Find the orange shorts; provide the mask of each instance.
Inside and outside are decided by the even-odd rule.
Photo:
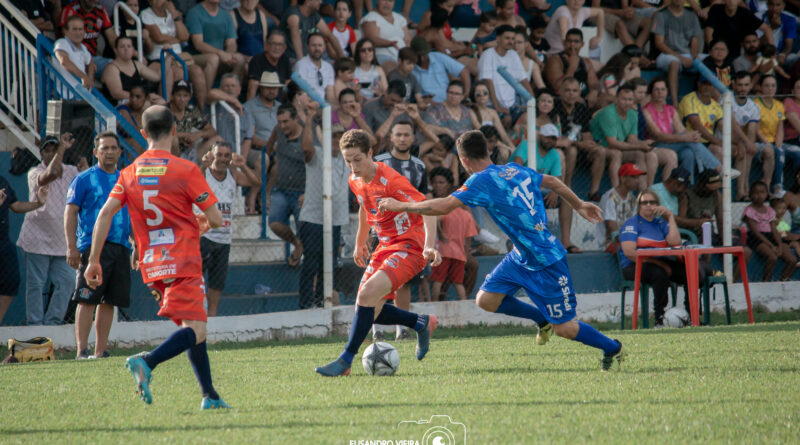
[[[420,251],[403,251],[395,249],[382,249],[378,248],[373,254],[360,283],[359,288],[372,276],[379,271],[384,271],[388,276],[392,284],[392,289],[383,299],[396,299],[396,290],[401,287],[424,269],[427,262]]]
[[[207,322],[207,312],[204,304],[206,293],[203,277],[181,277],[167,282],[162,280],[146,283],[159,302],[160,308],[157,315],[170,319],[178,325],[184,320]]]

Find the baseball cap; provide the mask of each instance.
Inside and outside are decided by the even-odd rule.
[[[553,124],[546,124],[540,128],[539,134],[543,137],[553,137],[557,138],[560,136],[558,128]]]
[[[416,52],[418,56],[423,56],[427,55],[430,51],[430,47],[427,41],[424,37],[420,36],[415,36],[411,41],[409,46]]]
[[[670,179],[673,179],[684,184],[689,184],[690,175],[689,171],[682,167],[678,167],[673,169],[670,176]]]
[[[58,145],[60,142],[59,138],[58,138],[54,136],[46,136],[42,141],[39,146],[39,151],[44,150],[47,145],[53,144]]]
[[[622,164],[618,171],[618,177],[629,176],[638,176],[646,174],[646,172],[639,169],[632,163],[626,163]]]
[[[697,183],[702,183],[709,184],[717,182],[721,182],[721,177],[719,173],[714,170],[706,169],[697,176]]]
[[[173,93],[177,91],[178,90],[183,90],[188,92],[192,95],[192,88],[190,84],[186,81],[181,79],[182,80],[179,80],[173,84]]]

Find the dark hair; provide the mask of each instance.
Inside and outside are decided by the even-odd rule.
[[[496,10],[498,10],[504,7],[508,2],[513,1],[511,0],[496,0],[495,5]]]
[[[338,96],[338,100],[341,104],[342,99],[344,96],[349,94],[355,96],[356,96],[356,94],[354,90],[350,88],[346,88],[342,90],[341,90]]]
[[[496,11],[492,10],[488,10],[490,11],[485,11],[480,14],[479,20],[479,24],[488,23],[493,20],[497,20],[497,16]]]
[[[647,94],[652,94],[653,89],[656,83],[661,82],[665,82],[663,83],[667,84],[667,79],[663,76],[658,76],[654,78],[653,78],[648,85]]]
[[[288,103],[284,104],[281,104],[278,109],[276,113],[276,116],[286,113],[290,113],[290,117],[293,119],[297,118],[298,114],[297,110],[292,104]]]
[[[407,92],[405,82],[398,79],[393,80],[389,81],[386,93],[386,95],[392,94],[396,94],[401,97],[405,98]]]
[[[449,82],[447,89],[449,90],[449,88],[453,86],[457,86],[461,88],[462,92],[466,92],[465,89],[464,83],[459,79],[454,79]]]
[[[769,79],[770,78],[776,81],[777,82],[776,76],[773,74],[763,74],[759,80],[759,85],[762,86],[763,86],[765,80]]]
[[[566,78],[562,79],[561,84],[562,88],[565,84],[570,83],[577,83],[580,89],[580,81],[574,77],[564,77]]]
[[[462,134],[456,141],[456,146],[459,154],[468,159],[484,159],[489,157],[487,142],[486,139],[481,131],[471,130]]]
[[[343,57],[338,59],[334,63],[334,69],[336,73],[350,71],[355,70],[356,66],[355,62],[349,58]]]
[[[730,50],[729,49],[726,41],[718,38],[716,39],[712,39],[710,43],[707,47],[707,48],[710,54],[711,49],[718,43],[723,43],[726,45],[726,49]]]
[[[742,71],[736,71],[732,76],[734,83],[736,80],[740,80],[746,78],[751,78],[752,81],[752,74],[749,72],[745,70],[740,70]]]
[[[127,39],[128,40],[133,44],[133,40],[129,37],[125,35],[122,35],[117,38],[114,44],[114,48],[117,49],[119,48],[120,41],[123,39]]]
[[[411,62],[415,64],[419,61],[419,57],[416,51],[409,47],[405,47],[400,49],[398,53],[398,59],[401,60]]]
[[[451,170],[444,167],[439,166],[432,169],[429,175],[430,179],[436,176],[440,176],[445,178],[445,179],[451,186],[454,185],[454,179],[453,174]]]
[[[306,45],[308,46],[310,43],[310,39],[314,37],[319,37],[323,39],[323,41],[325,41],[325,37],[321,34],[319,32],[315,32],[309,34],[306,39]]]
[[[220,147],[226,147],[232,151],[233,149],[232,145],[229,143],[225,141],[221,140],[217,140],[212,147],[212,150],[215,150]]]
[[[142,121],[142,126],[148,139],[152,141],[159,141],[169,136],[176,123],[174,115],[167,106],[160,105],[156,105],[150,107],[143,112]]]
[[[71,15],[73,16],[69,16],[65,21],[65,23],[64,27],[67,28],[69,27],[69,24],[71,21],[80,20],[81,23],[84,24],[84,20],[83,17],[76,15]]]
[[[641,86],[647,86],[647,81],[640,77],[635,77],[626,82],[626,84],[630,84],[634,89]]]
[[[499,131],[492,125],[482,125],[479,130],[487,140],[491,138],[499,138]]]
[[[750,186],[750,190],[748,196],[752,198],[752,194],[756,187],[762,187],[766,190],[768,191],[769,189],[767,185],[764,181],[760,180],[758,180],[753,182]]]
[[[371,44],[373,49],[373,56],[372,65],[378,66],[377,58],[375,55],[375,51],[376,49],[374,43],[368,38],[364,37],[359,40],[356,44],[355,51],[353,58],[357,66],[360,66],[361,62],[361,57],[360,55],[362,47],[367,43]]]
[[[519,25],[521,26],[516,26],[514,29],[515,34],[518,34],[523,36],[526,37],[528,36],[527,32],[527,28],[525,26]]]
[[[572,28],[567,31],[566,36],[574,35],[579,36],[582,42],[584,39],[583,31],[579,28]]]
[[[334,10],[338,5],[340,3],[345,3],[348,7],[348,8],[351,12],[353,9],[351,3],[347,0],[336,0],[334,4]]]
[[[630,57],[621,52],[611,57],[603,68],[598,71],[597,76],[598,79],[602,79],[608,74],[613,74],[618,85],[621,83],[624,77],[624,72],[625,68],[631,61]]]
[[[548,113],[548,117],[555,123],[557,124],[559,120],[559,117],[556,106],[556,101],[558,97],[555,92],[548,88],[544,88],[536,92],[537,106],[537,114],[538,112],[538,107],[539,101],[542,95],[546,94],[552,97],[553,103],[553,109]]]
[[[101,139],[106,138],[114,138],[119,148],[119,144],[120,140],[116,132],[110,130],[106,130],[96,135],[94,142],[95,148],[99,148]]]
[[[498,26],[495,30],[496,35],[498,38],[503,34],[509,32],[515,33],[514,27],[506,24]],[[498,2],[501,0],[497,0]]]
[[[347,130],[341,137],[339,145],[341,150],[356,148],[360,150],[363,154],[368,154],[371,148],[371,146],[369,134],[362,130],[359,129]]]
[[[537,14],[538,15],[532,15],[528,23],[528,28],[532,31],[536,29],[545,28],[547,27],[547,23],[542,16]]]
[[[787,204],[784,198],[778,198],[776,197],[769,200],[770,204],[770,208],[771,207],[774,209],[777,205],[782,204],[786,205]]]
[[[629,57],[631,58],[638,57],[642,57],[643,53],[643,50],[635,44],[624,46],[621,52],[625,54]]]
[[[636,92],[635,91],[635,86],[629,82],[618,87],[616,96],[617,95],[618,96],[624,91],[629,91],[632,93]]]
[[[285,32],[282,30],[278,28],[273,28],[268,31],[267,38],[268,41],[273,35],[277,35],[282,37],[285,43],[287,41],[287,37]]]
[[[291,104],[297,96],[305,92],[294,82],[290,80],[287,85],[287,102],[285,103]]]
[[[444,27],[447,23],[449,18],[450,13],[445,9],[438,6],[432,6],[431,9],[430,24],[430,28],[436,29],[440,29]]]
[[[767,58],[771,58],[775,56],[777,52],[777,48],[773,45],[768,43],[762,43],[760,46],[760,53],[761,51],[763,57]]]
[[[393,123],[390,128],[389,134],[390,132],[390,135],[393,131],[395,127],[402,125],[406,125],[411,127],[412,132],[414,132],[414,126],[412,122],[406,119],[402,119],[394,122]]]
[[[442,134],[438,136],[438,143],[443,145],[448,152],[452,150],[455,144],[455,140],[450,136],[446,134]]]

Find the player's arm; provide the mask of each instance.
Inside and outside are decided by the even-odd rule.
[[[122,207],[122,202],[118,199],[113,197],[109,197],[98,215],[93,232],[90,254],[87,263],[87,267],[84,273],[87,283],[93,289],[102,284],[102,269],[99,263],[100,256],[109,231],[112,220],[114,216]]]
[[[204,210],[204,215],[205,213],[210,228],[215,229],[221,227],[223,222],[222,215],[217,205],[212,205]]]
[[[391,198],[383,198],[378,205],[380,211],[399,212],[407,212],[416,213],[421,215],[432,216],[444,215],[449,213],[464,203],[454,196],[450,195],[446,197],[416,202],[401,202]]]
[[[558,178],[548,175],[543,175],[541,187],[553,191],[563,199],[584,218],[592,222],[602,222],[602,211],[599,207],[592,203],[583,201],[568,187]]]
[[[76,270],[80,264],[80,253],[78,249],[76,236],[79,207],[74,204],[67,204],[65,208],[64,217],[64,227],[67,246],[67,251],[66,260],[69,266]]]
[[[353,254],[355,264],[359,267],[366,267],[369,255],[367,244],[367,239],[369,235],[369,225],[368,225],[366,212],[363,206],[360,206],[354,253]]]

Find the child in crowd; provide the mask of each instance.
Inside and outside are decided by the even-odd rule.
[[[770,201],[770,205],[776,214],[777,230],[781,237],[784,244],[788,245],[790,249],[794,249],[795,256],[800,255],[800,234],[791,233],[791,226],[783,219],[789,207],[783,198],[774,198]]]
[[[728,58],[729,51],[726,42],[722,40],[714,40],[709,47],[710,49],[710,54],[703,60],[703,64],[713,72],[724,86],[730,87],[732,78],[733,70],[730,62]]]
[[[346,89],[352,89],[357,95],[357,99],[360,103],[361,99],[358,93],[361,88],[359,84],[354,81],[356,64],[352,59],[346,58],[339,58],[334,62],[335,81],[333,85],[327,87],[326,92],[326,99],[331,106],[335,109],[339,109],[339,103],[338,98],[341,92]]]
[[[412,72],[418,60],[418,55],[413,49],[407,47],[400,50],[398,54],[398,63],[395,69],[388,73],[387,78],[388,81],[399,80],[405,84],[406,90],[406,94],[404,101],[410,103],[415,103],[419,106],[420,110],[424,110],[430,104],[423,100],[422,93],[422,88],[416,77]]]
[[[333,35],[339,41],[340,47],[344,50],[346,57],[352,57],[355,51],[356,35],[352,27],[347,23],[352,13],[350,3],[346,0],[336,0],[334,14],[335,20],[327,24]],[[326,43],[328,54],[335,54],[333,46],[330,41]]]
[[[497,22],[497,13],[493,10],[482,12],[479,19],[480,21],[479,27],[473,38],[471,43],[476,44],[480,55],[486,49],[491,48],[496,46],[496,35],[495,30]]]
[[[536,15],[531,17],[529,24],[529,29],[530,33],[529,38],[530,48],[533,54],[531,56],[539,65],[542,70],[544,69],[544,64],[547,54],[550,49],[550,46],[548,42],[544,37],[547,26],[547,22],[540,16]]]
[[[762,181],[756,181],[751,185],[750,194],[751,202],[744,210],[742,220],[747,229],[747,245],[754,251],[763,257],[765,261],[762,277],[762,281],[770,281],[778,259],[782,259],[786,264],[781,275],[781,281],[789,280],[797,266],[797,260],[791,252],[788,245],[783,243],[777,229],[776,210],[766,205],[768,190],[767,185]]]
[[[760,47],[760,51],[761,55],[756,59],[756,65],[760,71],[764,65],[771,64],[771,68],[767,71],[761,71],[762,76],[775,75],[777,74],[786,79],[790,79],[791,76],[782,68],[777,58],[777,49],[773,44],[763,43]]]

